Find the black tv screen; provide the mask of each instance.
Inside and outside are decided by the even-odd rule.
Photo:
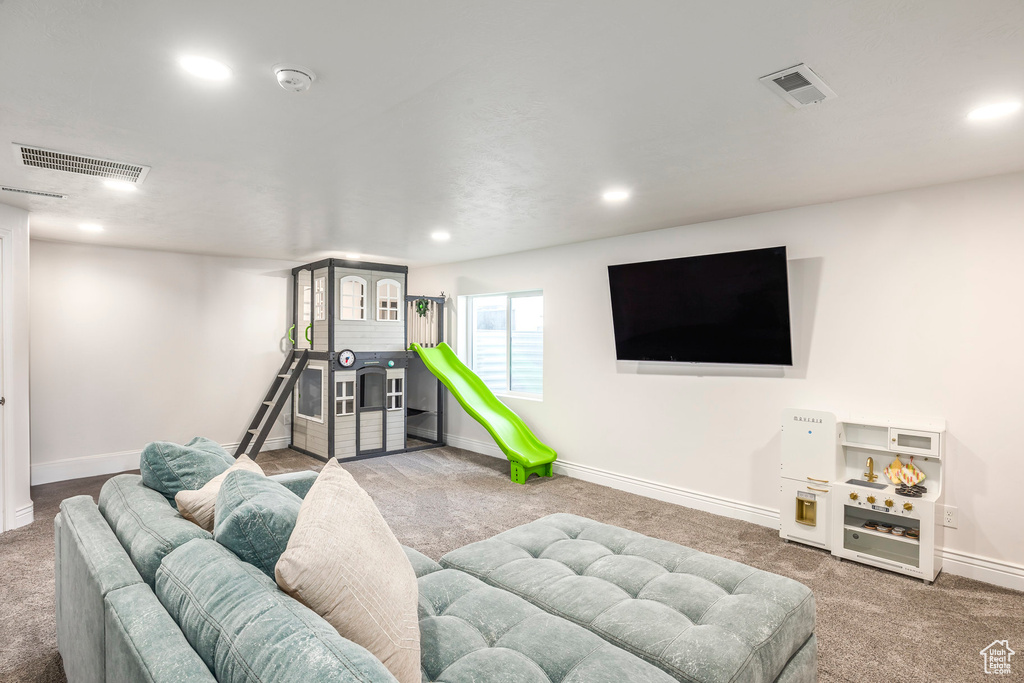
[[[608,266],[616,351],[618,360],[771,365],[792,365],[786,247],[762,249]]]

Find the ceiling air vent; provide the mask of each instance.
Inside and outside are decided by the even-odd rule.
[[[822,79],[804,64],[800,64],[765,76],[759,79],[766,86],[796,108],[800,108],[826,100],[837,98],[836,93],[824,83]]]
[[[144,181],[151,167],[134,164],[79,155],[14,143],[15,155],[19,163],[25,166],[66,172],[140,184]]]
[[[0,191],[10,192],[43,197],[59,199],[66,199],[67,195],[56,193],[21,188],[17,188],[5,186],[0,186]]]

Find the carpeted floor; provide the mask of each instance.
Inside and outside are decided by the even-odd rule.
[[[370,460],[346,465],[362,486],[371,494],[400,541],[436,559],[453,549],[553,512],[570,512],[631,529],[794,578],[812,588],[817,600],[817,633],[819,641],[819,680],[823,683],[864,681],[942,683],[990,680],[983,672],[980,650],[996,639],[1009,639],[1011,647],[1024,648],[1024,594],[942,573],[933,587],[902,576],[848,562],[839,562],[823,551],[781,542],[776,531],[560,476],[545,480],[531,479],[525,487],[510,483],[507,462],[449,447]],[[0,681],[43,682],[65,681],[54,637],[52,520],[62,499],[83,493],[96,497],[106,476],[34,487],[36,523],[0,536]],[[268,474],[321,467],[319,463],[289,450],[262,453],[257,460]],[[1024,658],[1012,675],[1001,680],[1024,680]]]

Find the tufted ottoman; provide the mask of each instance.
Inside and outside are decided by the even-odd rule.
[[[816,681],[815,601],[810,590],[799,582],[722,558],[574,515],[554,514],[448,553],[441,560],[441,566],[457,569],[526,599],[546,612],[575,622],[615,645],[654,664],[678,680],[696,683],[800,683]]]
[[[405,549],[418,577],[422,677],[423,682],[469,683],[674,683],[673,679],[657,668],[610,644],[583,628],[547,613],[515,595],[490,586],[462,572],[446,569],[411,549]]]

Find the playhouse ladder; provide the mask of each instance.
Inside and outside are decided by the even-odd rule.
[[[269,434],[288,399],[301,373],[307,364],[309,351],[304,349],[296,359],[296,350],[292,349],[289,353],[284,363],[274,379],[264,401],[262,402],[234,454],[236,458],[245,452],[254,459],[259,453]]]

